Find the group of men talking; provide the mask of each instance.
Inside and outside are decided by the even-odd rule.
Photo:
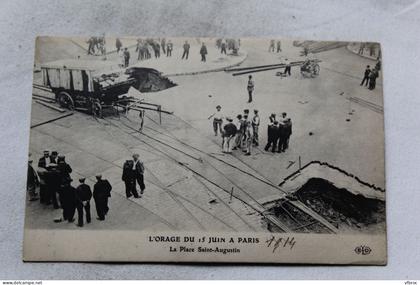
[[[241,149],[247,156],[251,155],[252,148],[259,146],[259,136],[260,118],[258,110],[254,110],[252,118],[249,109],[245,109],[242,114],[237,114],[235,123],[231,117],[224,117],[221,110],[222,106],[218,105],[215,113],[211,115],[208,119],[213,118],[213,125],[214,135],[217,136],[219,132],[222,137],[222,153],[232,153],[233,150]],[[268,131],[267,138],[268,141],[264,149],[268,151],[271,146],[271,152],[283,152],[289,147],[289,140],[292,133],[292,123],[290,118],[288,118],[286,113],[282,113],[281,117],[278,121],[275,114],[271,114],[267,130]]]
[[[54,219],[56,223],[66,221],[73,224],[76,210],[78,215],[77,225],[81,228],[84,224],[84,216],[86,216],[86,222],[91,223],[90,201],[93,197],[95,203],[97,215],[97,220],[102,221],[104,220],[109,211],[108,200],[111,196],[112,187],[108,180],[102,178],[101,173],[95,176],[96,180],[92,192],[91,188],[86,182],[86,177],[80,177],[78,187],[72,187],[73,178],[71,178],[72,168],[66,161],[64,155],[59,155],[57,151],[53,151],[45,150],[42,157],[39,159],[37,170],[33,165],[33,160],[30,153],[28,164],[27,189],[30,202],[39,200],[41,204],[47,206],[52,205],[54,209],[62,208],[62,217]],[[122,179],[125,183],[126,187],[127,198],[133,195],[137,198],[140,197],[136,189],[136,181],[140,185],[141,195],[144,193],[145,187],[143,179],[144,166],[140,160],[138,154],[133,154],[133,160],[128,160],[124,163]],[[39,194],[36,190],[39,189]]]

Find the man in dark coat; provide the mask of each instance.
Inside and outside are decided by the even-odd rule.
[[[123,57],[124,55],[124,67],[128,67],[129,66],[130,54],[127,48],[124,48]]]
[[[371,72],[370,67],[368,64],[365,70],[363,79],[360,85],[361,87],[365,82],[365,86],[368,86],[369,80],[369,76]]]
[[[60,201],[63,211],[63,219],[55,220],[55,222],[58,222],[67,221],[70,223],[74,221],[74,216],[76,208],[76,189],[70,185],[71,181],[70,181],[65,184],[61,186],[60,195]]]
[[[116,43],[115,43],[117,51],[117,53],[119,53],[122,46],[122,44],[119,38],[116,38]]]
[[[109,180],[103,179],[102,178],[102,174],[101,176],[100,174],[96,176],[97,181],[94,186],[93,196],[95,203],[97,214],[98,215],[97,219],[101,221],[105,220],[105,216],[108,212],[109,211],[108,202],[108,198],[111,197],[111,193],[112,187],[108,181]]]
[[[134,154],[133,157],[132,164],[133,162],[132,169],[133,170],[135,179],[139,185],[141,191],[140,192],[141,196],[143,194],[145,189],[144,178],[144,170],[145,170],[143,162],[139,160],[139,154]]]
[[[232,153],[232,149],[234,144],[234,139],[237,132],[237,128],[230,117],[226,118],[226,119],[228,123],[223,127],[224,131],[222,135],[223,139],[223,143],[222,148],[224,153]]]
[[[50,157],[50,153],[48,150],[44,150],[43,155],[44,156],[40,158],[38,162],[38,169],[39,167],[38,173],[40,180],[40,203],[49,205],[51,203],[50,196],[50,189],[51,187],[49,177],[49,172],[51,168],[51,166],[55,164],[56,162]]]
[[[86,214],[86,222],[89,223],[91,222],[90,203],[90,201],[92,197],[92,193],[90,188],[89,185],[85,184],[85,178],[80,178],[79,181],[81,183],[76,189],[76,205],[78,216],[78,225],[79,227],[83,227],[83,209],[85,210]]]
[[[278,131],[278,136],[277,134],[278,140],[278,146],[277,151],[278,153],[283,152],[285,148],[286,134],[286,128],[284,122],[280,122],[279,124]]]
[[[254,86],[254,81],[252,79],[252,75],[249,75],[247,85],[247,89],[249,97],[248,103],[251,103],[252,101],[252,97],[255,85]]]
[[[134,160],[126,160],[126,161],[123,166],[123,170],[122,179],[124,181],[126,190],[126,197],[129,198],[134,195],[134,198],[139,198],[139,196],[136,187],[136,168],[135,170]]]
[[[167,57],[171,57],[172,56],[173,44],[170,39],[167,44]]]
[[[28,164],[27,183],[27,190],[29,194],[29,201],[34,201],[38,200],[36,189],[39,185],[39,181],[38,176],[32,165],[33,160],[31,159],[29,159]]]
[[[185,41],[185,42],[183,46],[183,51],[184,49],[183,53],[182,58],[183,60],[185,56],[185,59],[188,59],[189,51],[190,47],[190,43],[189,45],[188,41]]]
[[[369,85],[368,89],[372,90],[376,88],[376,80],[379,75],[378,71],[375,69],[373,69],[370,74],[369,77]]]
[[[286,122],[285,123],[285,140],[283,146],[284,146],[283,151],[284,151],[289,148],[289,143],[290,137],[292,133],[292,123],[290,118],[287,118]]]
[[[204,42],[203,41],[200,51],[201,57],[201,61],[204,62],[206,62],[206,56],[208,52],[207,53],[207,49]]]
[[[278,122],[276,121],[275,120],[272,124],[270,123],[267,130],[268,141],[264,149],[266,151],[268,151],[271,145],[271,150],[274,154],[277,145],[279,129],[278,126]]]

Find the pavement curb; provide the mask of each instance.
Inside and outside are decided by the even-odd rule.
[[[376,58],[364,55],[362,55],[357,52],[353,50],[348,46],[351,44],[347,44],[349,45],[346,45],[346,49],[352,53],[361,57],[364,58],[371,60],[376,62],[377,60]]]
[[[223,71],[226,69],[233,67],[235,67],[241,64],[247,59],[248,55],[248,53],[246,53],[246,54],[242,60],[237,63],[222,67],[218,68],[211,69],[207,70],[191,72],[178,73],[170,74],[162,74],[163,76],[168,77],[182,76],[193,75],[203,74],[207,73]]]

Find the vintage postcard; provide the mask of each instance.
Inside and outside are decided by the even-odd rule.
[[[292,263],[319,264],[368,264],[383,265],[387,263],[383,93],[380,43],[370,42],[313,41],[263,38],[173,38],[120,37],[101,35],[89,37],[40,37],[36,39],[33,85],[23,256],[24,261],[170,262]]]

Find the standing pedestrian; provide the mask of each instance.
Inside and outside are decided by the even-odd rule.
[[[237,128],[230,117],[227,117],[226,119],[228,123],[222,128],[224,129],[223,136],[223,152],[226,153],[232,153],[232,149],[234,144],[234,139],[237,132]]]
[[[278,137],[278,123],[279,122],[275,121],[272,123],[268,124],[267,133],[267,143],[264,149],[266,151],[268,151],[271,146],[271,152],[273,152],[274,153],[276,149]]]
[[[186,61],[188,58],[190,46],[191,45],[187,42],[189,41],[185,41],[184,45],[183,46],[183,53],[182,58],[183,60],[185,56]]]
[[[117,51],[117,53],[119,53],[122,46],[122,44],[119,38],[116,38],[116,43],[115,43]]]
[[[235,125],[237,130],[236,133],[235,141],[235,145],[233,148],[233,150],[239,149],[237,148],[241,146],[240,145],[242,140],[242,130],[244,122],[243,117],[242,119],[242,114],[238,114],[236,118],[237,118],[237,122]]]
[[[36,188],[40,185],[38,176],[32,165],[33,161],[32,159],[29,159],[28,162],[27,182],[27,189],[29,196],[29,201],[35,201],[39,199],[36,190]]]
[[[216,107],[216,112],[207,118],[209,119],[213,118],[213,128],[215,136],[217,136],[219,131],[221,135],[222,133],[222,127],[223,119],[223,115],[221,111],[221,107],[222,106],[218,105]]]
[[[254,110],[254,115],[252,119],[253,137],[253,142],[257,147],[259,144],[259,134],[258,136],[260,122],[260,118],[258,114],[258,110]]]
[[[163,38],[161,40],[161,46],[163,54],[166,54],[166,40],[167,39]]]
[[[289,145],[290,137],[292,133],[292,122],[290,118],[287,118],[286,122],[285,123],[285,138],[284,147],[283,151],[284,151],[289,148]]]
[[[201,57],[201,61],[204,62],[206,62],[207,49],[205,44],[203,41],[200,51]]]
[[[269,50],[267,51],[271,52],[274,52],[275,48],[275,40],[273,39],[271,40],[270,41]]]
[[[51,163],[50,153],[48,150],[44,150],[43,153],[43,157],[40,158],[38,162],[38,173],[40,180],[40,188],[39,193],[40,203],[43,204],[49,204],[48,198],[50,193],[49,186],[50,188],[48,176],[49,168],[49,167]]]
[[[285,75],[289,74],[287,75],[291,76],[291,65],[288,59],[286,57],[285,62],[285,68],[284,73]]]
[[[76,224],[80,227],[83,227],[84,217],[83,219],[83,215],[84,210],[86,214],[86,222],[89,223],[91,222],[90,203],[92,196],[91,187],[90,189],[89,185],[85,184],[85,178],[84,177],[79,179],[80,184],[76,189],[76,205],[78,216],[78,224]]]
[[[124,59],[124,67],[128,67],[129,66],[130,54],[127,47],[125,48],[124,49],[123,55]]]
[[[173,44],[170,39],[167,44],[167,54],[166,52],[167,57],[171,57],[172,56]]]
[[[136,171],[135,167],[134,160],[126,160],[126,161],[123,166],[123,170],[122,179],[124,181],[126,190],[126,197],[129,198],[134,195],[134,198],[139,198],[139,196],[136,187],[136,178],[135,171]]]
[[[281,48],[281,42],[279,39],[276,44],[277,48],[277,53],[281,52],[282,51]]]
[[[250,121],[247,121],[245,128],[245,134],[244,132],[245,138],[245,155],[250,157],[252,148],[253,140],[253,129]]]
[[[375,68],[370,72],[369,79],[369,85],[368,89],[372,90],[376,88],[376,80],[379,75],[379,74],[376,68]]]
[[[249,75],[247,85],[247,89],[249,97],[248,103],[251,103],[253,98],[252,97],[255,85],[254,87],[254,81],[252,79],[252,75]]]
[[[228,54],[226,52],[226,41],[223,39],[221,43],[221,54],[226,54],[224,55]]]
[[[71,181],[69,181],[64,184],[61,186],[60,200],[63,211],[63,217],[64,218],[60,219],[54,221],[57,222],[67,221],[70,223],[74,222],[74,216],[76,208],[76,190],[75,188],[71,186]]]
[[[111,195],[112,186],[110,184],[107,179],[102,179],[102,174],[97,174],[96,177],[97,181],[94,186],[93,196],[95,203],[97,214],[98,215],[97,220],[103,221],[109,210],[108,204],[108,200]]]
[[[360,85],[361,87],[365,82],[365,86],[368,86],[369,82],[369,76],[371,72],[370,67],[368,64],[365,70],[363,79]]]

